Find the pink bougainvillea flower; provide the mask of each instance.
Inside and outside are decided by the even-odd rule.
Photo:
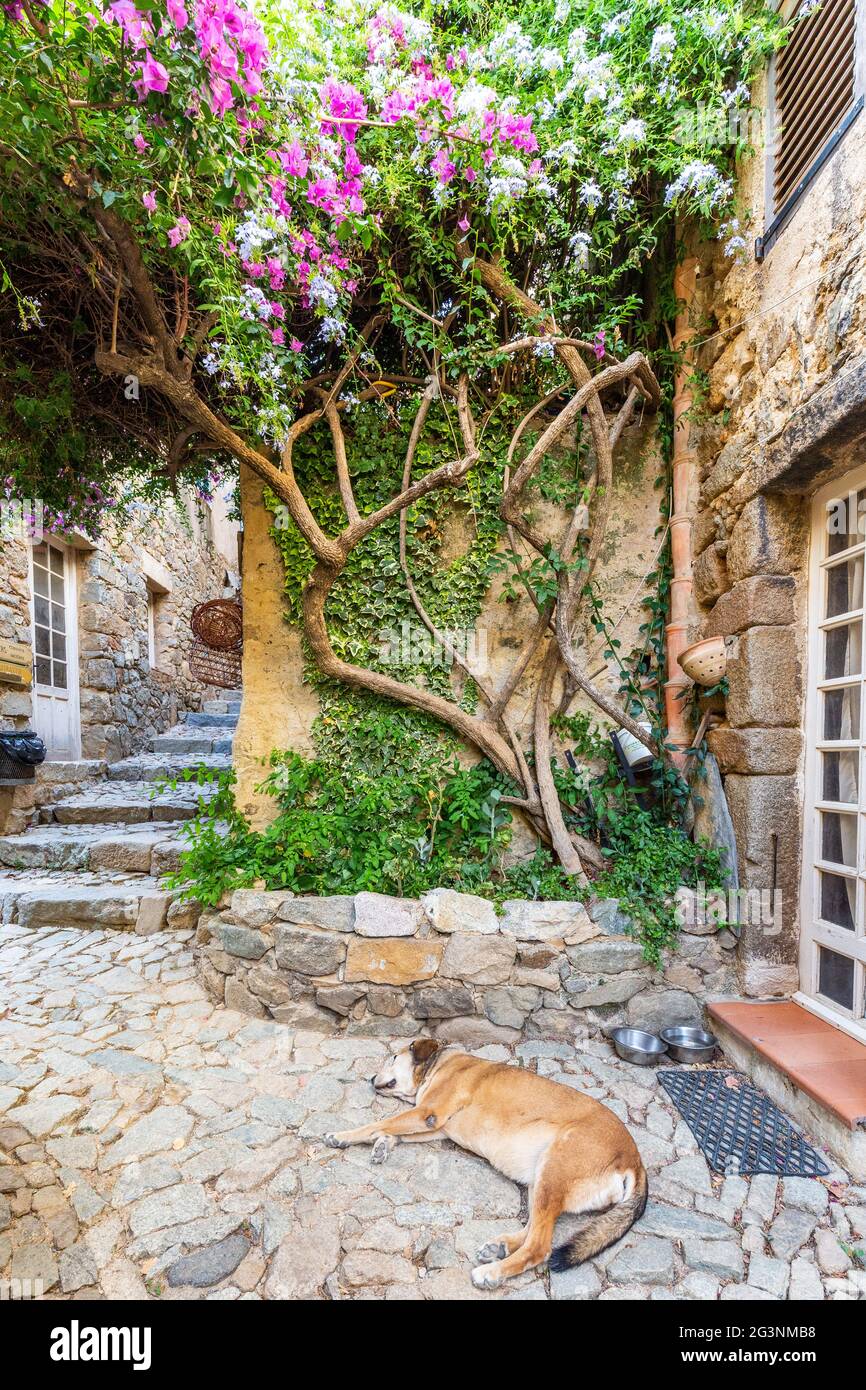
[[[458,228],[465,233],[469,231],[470,227],[469,219],[464,215],[457,223]]]
[[[164,66],[153,58],[148,51],[145,61],[139,64],[141,71],[140,76],[134,85],[142,100],[150,92],[165,93],[169,84],[169,75]]]
[[[433,158],[430,165],[431,171],[437,174],[439,182],[443,184],[449,183],[456,172],[456,165],[444,149],[440,149]]]
[[[321,178],[313,181],[307,186],[307,200],[312,206],[317,207],[328,213],[333,213],[337,208],[336,197],[337,191],[336,180],[329,178]]]
[[[276,345],[283,345],[285,341],[283,329],[280,327],[276,327],[271,332],[271,341]]]
[[[605,345],[606,335],[604,330],[600,330],[597,334],[593,342],[593,350],[597,360],[601,361],[604,357],[605,353]]]
[[[467,182],[471,184],[475,182],[477,178],[477,172],[472,166],[468,166],[464,172],[464,176]]]
[[[285,174],[292,177],[305,177],[308,171],[308,162],[301,144],[296,140],[284,150],[280,152],[280,163]]]
[[[115,0],[108,8],[108,14],[123,29],[124,33],[134,47],[139,48],[145,44],[142,34],[143,29],[149,25],[149,17],[138,11],[132,0]]]
[[[342,83],[334,79],[329,79],[319,88],[319,95],[326,113],[336,119],[336,123],[323,118],[321,126],[322,132],[326,134],[338,133],[348,144],[354,143],[357,137],[359,126],[354,121],[361,121],[367,116],[367,107],[360,92],[351,83]]]
[[[283,305],[279,301],[274,301],[270,303],[271,314],[277,319],[282,320],[285,316],[285,310]]]
[[[148,213],[152,213],[156,211],[156,194],[154,190],[143,193],[142,202]]]
[[[189,220],[185,216],[181,216],[174,227],[169,230],[168,236],[171,247],[175,247],[185,241],[189,235],[191,230],[191,225]]]
[[[177,29],[181,30],[185,28],[189,21],[189,17],[182,1],[183,0],[167,0],[166,7],[170,18]]]
[[[147,142],[145,138],[141,133],[138,133],[134,136],[133,143],[137,151],[142,152],[147,148]]]
[[[286,272],[283,266],[274,258],[268,258],[267,264],[269,275],[270,288],[274,291],[279,292],[284,288],[286,276]]]
[[[234,106],[234,99],[229,82],[218,76],[212,76],[210,85],[211,91],[210,104],[212,112],[219,117],[223,115]]]
[[[356,179],[362,174],[363,166],[355,148],[353,145],[348,145],[346,149],[344,164],[344,172],[347,178]]]
[[[293,337],[290,342],[290,347],[293,352],[298,353],[302,352],[304,348],[304,344],[296,337]]]

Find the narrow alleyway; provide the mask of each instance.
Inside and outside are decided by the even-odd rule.
[[[827,1180],[714,1178],[650,1071],[620,1064],[605,1041],[590,1042],[581,1054],[562,1044],[540,1041],[518,1045],[515,1060],[605,1100],[632,1127],[650,1172],[651,1203],[639,1226],[600,1259],[566,1274],[532,1273],[494,1294],[475,1291],[469,1280],[476,1250],[492,1236],[517,1225],[524,1196],[515,1185],[447,1143],[397,1149],[385,1165],[372,1167],[366,1147],[334,1152],[318,1136],[395,1107],[375,1097],[369,1083],[387,1044],[297,1032],[212,1005],[194,979],[190,932],[173,930],[142,937],[120,931],[7,925],[0,934],[0,1277],[43,1280],[51,1297],[271,1298],[770,1299],[854,1299],[866,1296],[866,1271],[855,1269],[844,1247],[866,1240],[866,1188],[854,1186],[837,1168]],[[507,1058],[505,1048],[481,1048],[481,1055]]]
[[[180,776],[185,768],[202,765],[215,770],[230,767],[232,739],[240,707],[235,697],[207,702],[202,713],[192,713],[167,733],[151,738],[148,751],[108,766],[106,779],[41,809],[40,821],[22,834],[0,836],[0,919],[21,924],[135,927],[140,933],[183,922],[182,908],[171,909],[171,896],[159,887],[159,877],[176,867],[183,821],[193,816],[200,795],[209,796],[209,789],[179,781],[177,789],[162,789],[158,783]]]

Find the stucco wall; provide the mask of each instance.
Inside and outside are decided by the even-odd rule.
[[[726,722],[708,739],[719,760],[737,839],[741,887],[782,890],[784,924],[779,936],[747,928],[740,947],[741,986],[749,995],[788,994],[797,988],[803,782],[803,736],[807,579],[810,498],[817,487],[866,460],[866,319],[863,296],[866,255],[866,118],[861,114],[806,192],[763,263],[754,258],[754,237],[764,231],[766,152],[762,149],[740,167],[740,200],[752,213],[744,264],[730,268],[718,243],[703,249],[693,317],[699,340],[698,368],[706,375],[706,393],[691,433],[696,446],[700,498],[693,538],[694,604],[692,637],[721,634],[739,638],[730,662]],[[758,90],[754,105],[764,105],[766,92]]]
[[[243,520],[243,581],[244,615],[243,700],[234,742],[234,763],[237,774],[237,805],[257,827],[274,815],[274,800],[255,792],[264,775],[266,760],[273,749],[291,749],[306,754],[313,752],[309,730],[319,706],[313,691],[303,683],[303,662],[300,634],[284,620],[284,566],[270,532],[272,516],[262,503],[263,484],[245,467],[241,466],[241,500]]]
[[[274,815],[274,800],[255,795],[255,787],[262,777],[263,763],[273,748],[291,748],[304,754],[312,751],[311,726],[319,710],[316,695],[303,681],[301,641],[298,630],[288,625],[282,600],[283,566],[270,531],[272,517],[261,504],[262,484],[244,470],[241,489],[244,526],[244,698],[235,743],[239,806],[259,824]],[[647,615],[641,605],[644,576],[653,568],[659,549],[658,527],[663,494],[653,484],[662,470],[653,421],[647,418],[626,429],[618,446],[609,529],[597,576],[608,616],[626,654],[638,640],[638,630]],[[536,611],[525,592],[505,604],[500,601],[505,579],[498,575],[492,585],[475,630],[485,633],[489,681],[497,690],[502,685],[523,642],[535,623]],[[587,625],[589,668],[599,686],[615,696],[620,678],[602,655],[606,643]],[[508,709],[514,723],[525,739],[531,732],[533,690],[538,671],[536,659]],[[560,536],[566,515],[547,503],[533,509],[536,520],[552,538]],[[461,549],[460,522],[446,545],[448,552]],[[523,834],[515,836],[525,851],[529,846]],[[576,699],[570,709],[581,707]]]

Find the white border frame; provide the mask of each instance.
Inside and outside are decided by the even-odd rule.
[[[816,922],[815,902],[819,861],[817,839],[820,747],[819,722],[821,702],[819,692],[821,644],[823,615],[825,558],[822,543],[826,525],[826,503],[834,498],[847,498],[866,486],[866,465],[862,465],[823,487],[812,498],[808,574],[805,745],[799,956],[800,989],[794,997],[802,1006],[860,1041],[866,1042],[866,1017],[858,1017],[818,993],[818,947],[838,948],[859,939],[840,927],[838,939],[830,928]],[[855,960],[853,995],[855,1002],[866,997],[866,958],[862,955]],[[862,753],[858,769],[858,817],[866,817],[866,753]],[[866,745],[866,673],[861,672],[861,722],[857,750]],[[855,871],[859,877],[858,905],[866,888],[863,876],[866,863],[859,863]],[[861,660],[866,654],[866,597],[864,593],[864,636]],[[835,562],[843,558],[846,551],[830,558]],[[859,938],[863,950],[866,936]]]
[[[55,547],[64,553],[64,588],[67,623],[66,642],[70,729],[71,763],[81,759],[80,673],[79,668],[77,557],[76,549],[57,537],[45,535],[42,541]],[[35,591],[33,561],[34,543],[28,543],[28,577],[30,592],[31,647],[34,652],[32,699],[33,705],[32,722],[36,723],[36,701],[38,692],[35,671]]]

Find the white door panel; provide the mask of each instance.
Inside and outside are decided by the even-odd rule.
[[[70,761],[80,757],[77,633],[77,599],[74,551],[52,539],[31,547],[31,584],[34,658],[34,723],[36,731],[46,744],[50,761]]]

